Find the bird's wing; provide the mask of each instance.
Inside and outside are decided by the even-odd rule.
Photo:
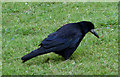
[[[51,50],[59,51],[64,49],[68,47],[72,44],[72,45],[78,42],[79,40],[82,36],[82,33],[81,35],[79,34],[78,36],[78,33],[73,33],[71,32],[66,34],[66,33],[63,34],[55,32],[49,35],[48,36],[47,38],[42,41],[40,45],[45,48]]]

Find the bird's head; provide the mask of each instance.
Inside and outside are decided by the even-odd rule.
[[[95,28],[94,28],[94,24],[92,22],[89,22],[89,21],[82,21],[81,23],[84,24],[84,28],[86,28],[86,32],[90,32],[95,35],[98,39],[99,37],[98,34],[95,32],[95,30],[94,30]],[[85,30],[85,29],[84,30]]]

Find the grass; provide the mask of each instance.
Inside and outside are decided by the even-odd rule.
[[[33,3],[26,3],[20,2],[22,3],[10,2],[12,3],[7,2],[2,4],[2,55],[3,60],[2,62],[2,74],[5,75],[117,75],[118,73],[118,12],[118,3],[87,3],[77,2],[73,3],[69,2],[70,3],[50,2],[52,3],[46,2],[47,3],[42,2],[38,3],[39,2]],[[47,35],[55,31],[59,28],[64,24],[75,22],[84,21],[90,21],[94,23],[96,30],[97,33],[99,34],[100,38],[98,39],[93,35],[89,32],[82,41],[77,49],[74,53],[70,58],[69,60],[65,61],[62,57],[58,55],[53,53],[49,53],[41,56],[36,57],[23,64],[20,58],[24,55],[35,49],[36,49],[43,39],[47,37]],[[48,57],[50,59],[47,61]]]
[[[2,74],[2,6],[0,1],[0,77]]]

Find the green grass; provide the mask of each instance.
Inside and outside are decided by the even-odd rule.
[[[2,74],[2,28],[0,23],[0,77]]]
[[[118,73],[118,7],[118,3],[84,3],[80,2],[72,3],[71,2],[67,3],[54,2],[48,3],[50,2],[44,3],[45,2],[27,3],[17,3],[13,2],[15,3],[2,3],[2,50],[2,59],[3,57],[2,66],[2,74],[5,75],[117,75]],[[49,53],[41,56],[36,57],[30,60],[25,63],[21,63],[21,57],[26,54],[35,49],[36,49],[43,39],[47,37],[47,35],[55,31],[59,28],[64,24],[75,22],[84,21],[82,20],[90,21],[94,23],[95,24],[96,32],[99,34],[100,38],[98,39],[93,35],[89,32],[82,41],[77,49],[74,53],[70,58],[69,60],[65,61],[62,57],[58,55],[53,53]],[[48,57],[50,59],[47,61]]]

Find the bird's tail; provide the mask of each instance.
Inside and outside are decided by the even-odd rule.
[[[21,59],[23,63],[30,59],[39,55],[45,54],[46,53],[44,49],[45,48],[39,48],[35,50],[34,50],[28,54],[22,57]]]

